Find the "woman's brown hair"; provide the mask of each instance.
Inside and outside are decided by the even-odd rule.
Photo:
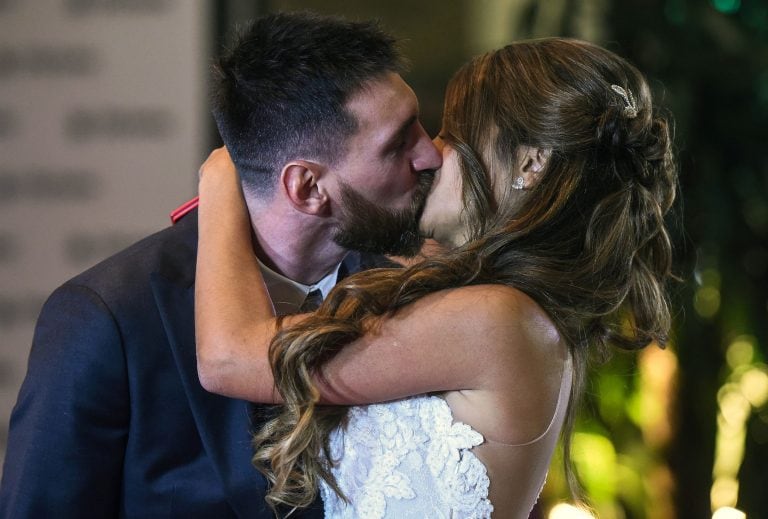
[[[338,490],[331,472],[328,439],[331,431],[342,424],[347,408],[317,405],[320,395],[314,384],[323,364],[383,317],[434,291],[471,285],[494,283],[518,288],[537,302],[548,314],[568,343],[574,362],[574,383],[563,433],[567,472],[572,490],[578,488],[568,462],[575,409],[582,390],[589,351],[605,351],[611,346],[633,350],[654,343],[664,346],[671,325],[666,285],[671,276],[672,250],[664,219],[675,198],[677,179],[673,158],[670,121],[652,102],[649,86],[637,69],[610,51],[586,42],[559,38],[519,42],[475,58],[456,73],[447,89],[441,137],[459,153],[463,185],[464,215],[471,234],[467,244],[406,269],[380,269],[358,273],[340,282],[314,316],[277,334],[269,350],[276,384],[286,403],[279,414],[256,434],[254,462],[272,484],[266,500],[273,506],[304,507],[315,499],[319,477]],[[515,155],[523,145],[552,151],[537,183],[526,191],[511,189]],[[636,115],[626,111],[628,102],[612,88],[614,84],[633,94]]]

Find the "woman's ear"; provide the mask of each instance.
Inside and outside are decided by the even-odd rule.
[[[525,189],[529,189],[536,185],[541,177],[541,173],[547,165],[552,150],[548,148],[542,148],[522,145],[518,147],[516,157],[515,172],[515,176],[512,187],[519,190]]]
[[[312,161],[294,160],[284,166],[280,175],[281,186],[291,204],[299,211],[308,214],[320,216],[328,214],[330,210],[329,198],[318,182],[325,172],[325,168],[321,165]]]

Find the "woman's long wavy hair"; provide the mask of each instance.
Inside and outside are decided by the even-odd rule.
[[[675,198],[677,179],[672,151],[671,122],[652,103],[649,87],[637,69],[610,51],[586,42],[557,37],[516,43],[473,59],[456,73],[447,88],[442,138],[459,153],[463,184],[464,218],[472,234],[464,246],[405,269],[379,269],[358,273],[341,282],[312,317],[279,333],[272,342],[270,356],[276,384],[285,401],[280,414],[256,433],[254,463],[267,477],[271,485],[267,499],[272,506],[304,507],[315,499],[320,477],[340,493],[330,470],[329,433],[343,423],[347,407],[317,405],[320,395],[314,384],[324,363],[382,318],[434,291],[470,285],[493,283],[515,287],[533,298],[548,314],[571,349],[575,374],[564,431],[565,456],[568,461],[575,408],[581,394],[590,350],[605,352],[611,345],[634,351],[651,343],[665,345],[671,325],[666,285],[672,274],[672,250],[664,219]],[[521,144],[552,151],[539,180],[530,190],[510,189],[515,155]],[[614,84],[634,93],[637,117],[626,115],[626,101],[611,88]],[[578,485],[567,460],[566,467],[571,488],[578,493]]]

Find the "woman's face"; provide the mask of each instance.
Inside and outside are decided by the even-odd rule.
[[[428,196],[421,220],[421,230],[428,236],[433,238],[442,245],[455,247],[463,244],[467,241],[469,234],[463,219],[462,179],[459,163],[458,153],[438,136],[433,142],[442,155],[442,166],[436,173],[432,188]]]

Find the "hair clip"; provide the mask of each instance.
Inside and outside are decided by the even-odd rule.
[[[627,118],[632,119],[637,116],[638,112],[634,97],[630,89],[626,90],[620,86],[615,84],[611,84],[611,89],[622,97],[626,104],[624,108],[623,113]]]

